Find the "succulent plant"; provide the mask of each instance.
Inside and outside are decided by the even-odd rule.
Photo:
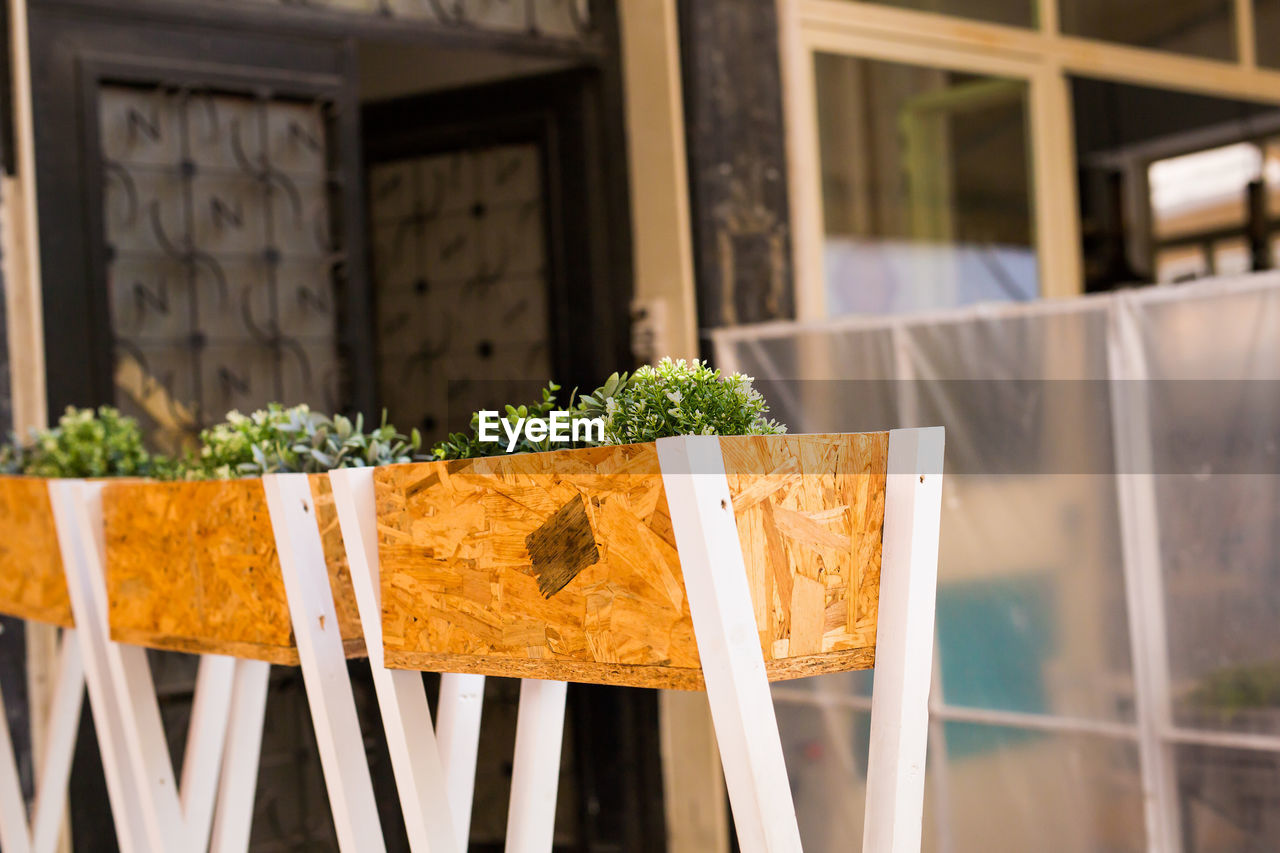
[[[127,476],[149,476],[169,463],[164,457],[154,456],[145,449],[141,429],[133,418],[124,416],[115,408],[104,406],[96,409],[68,407],[54,427],[31,431],[29,443],[24,444],[15,439],[0,450],[0,472],[56,478]]]
[[[768,405],[752,384],[752,378],[741,374],[723,376],[704,362],[664,359],[655,366],[642,366],[634,374],[614,373],[598,389],[583,395],[570,394],[567,410],[573,420],[600,417],[604,423],[604,445],[652,441],[660,437],[690,434],[744,435],[785,433],[787,427],[767,418]],[[496,455],[506,452],[505,442],[482,442],[479,437],[479,412],[472,419],[469,433],[455,433],[433,447],[434,459],[454,459]],[[543,390],[541,402],[519,406],[506,405],[504,419],[513,424],[526,417],[547,417],[556,407],[557,384],[551,383]],[[522,437],[514,448],[516,453],[590,445],[597,442],[562,443],[532,442]]]
[[[379,426],[368,432],[364,431],[363,417],[358,415],[354,421],[342,415],[326,416],[313,412],[305,405],[286,408],[279,404],[272,404],[247,416],[236,411],[228,413],[225,421],[202,431],[200,453],[187,460],[179,473],[184,479],[225,479],[274,473],[318,473],[338,468],[372,466],[412,461],[417,457],[422,441],[416,429],[407,437],[387,423],[385,413]]]

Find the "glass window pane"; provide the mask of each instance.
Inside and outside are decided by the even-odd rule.
[[[943,773],[948,802],[946,830],[951,850],[978,853],[1084,853],[1146,850],[1143,822],[1143,797],[1135,743],[1076,734],[1039,731],[964,723],[948,723],[945,727],[947,765],[929,767],[931,774]]]
[[[1280,67],[1280,0],[1254,0],[1255,40],[1258,64],[1266,66]]]
[[[1110,410],[1105,391],[1106,314],[1101,309],[1036,316],[994,316],[987,320],[910,324],[904,331],[919,423],[947,425],[947,456],[936,618],[942,694],[947,704],[964,707],[1118,720],[1133,720],[1133,689],[1114,481],[1103,473],[1112,470]]]
[[[1280,573],[1280,476],[1276,476],[1276,436],[1280,434],[1280,398],[1273,387],[1280,378],[1280,299],[1273,290],[1217,298],[1215,310],[1209,313],[1195,300],[1144,305],[1138,316],[1150,378],[1150,419],[1155,493],[1157,503],[1174,721],[1184,727],[1280,734]]]
[[[1273,851],[1280,836],[1280,754],[1221,749],[1196,745],[1183,745],[1176,749],[1178,794],[1183,832],[1184,853],[1215,853],[1219,851],[1239,851],[1243,853]]]
[[[963,723],[946,723],[944,740],[930,739],[925,796],[923,850],[959,853],[1097,853],[1138,853],[1145,850],[1141,785],[1135,744],[1091,736]],[[830,851],[858,849],[862,837],[865,802],[869,714],[840,707],[778,702],[776,709],[804,849]],[[945,791],[946,812],[941,814],[936,796]]]
[[[1059,4],[1062,32],[1066,34],[1222,60],[1235,60],[1233,0],[1124,0],[1066,0]]]
[[[819,53],[816,67],[823,194],[828,311],[833,315],[855,313],[898,313],[998,300],[1028,300],[1038,295],[1026,122],[1026,82],[953,73],[943,70]]]
[[[1209,264],[1202,247],[1195,245],[1158,250],[1156,257],[1156,281],[1160,283],[1174,283],[1192,280],[1209,275]]]
[[[1247,186],[1262,175],[1263,157],[1259,146],[1244,142],[1154,161],[1148,169],[1151,198],[1153,229],[1157,239],[1230,227],[1243,227],[1247,214]]]
[[[1268,201],[1267,206],[1269,216],[1273,219],[1280,218],[1280,140],[1274,139],[1265,143],[1262,170],[1262,176],[1267,188]]]
[[[1213,266],[1215,275],[1237,275],[1251,271],[1251,255],[1247,242],[1242,238],[1217,241],[1213,247]]]
[[[932,12],[996,23],[1017,26],[1030,27],[1035,25],[1035,8],[1036,0],[871,0],[878,4],[921,11]]]

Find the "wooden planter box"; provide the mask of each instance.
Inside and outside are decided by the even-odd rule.
[[[477,673],[666,688],[700,689],[703,679],[654,443],[469,460],[391,466],[375,471],[386,665],[419,670]],[[874,657],[888,433],[721,438],[721,443],[765,662],[771,680],[871,667]]]
[[[26,476],[0,476],[0,613],[71,628],[73,620],[56,529],[52,512],[46,479]]]
[[[114,482],[106,486],[103,496],[110,629],[113,640],[165,650],[196,653],[219,653],[295,666],[299,660],[262,481],[256,478],[229,481],[165,482]],[[364,656],[364,646],[344,548],[327,475],[309,476],[341,633],[348,656]]]

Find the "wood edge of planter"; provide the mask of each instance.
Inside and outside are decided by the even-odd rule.
[[[630,687],[695,691],[706,690],[701,668],[618,664],[539,659],[500,658],[496,656],[443,653],[388,651],[383,654],[387,668],[425,672],[474,674],[498,677],[527,678]],[[769,682],[785,681],[814,675],[872,669],[875,656],[875,648],[857,648],[806,656],[765,661],[766,672]]]
[[[0,475],[0,613],[22,619],[68,628],[75,627],[60,548],[48,490],[48,478],[17,474]],[[20,512],[11,512],[16,506]]]
[[[299,664],[274,536],[260,477],[227,480],[110,482],[103,493],[110,631],[114,640],[164,651],[220,654],[284,665]],[[347,658],[366,657],[340,533],[326,474],[308,475],[332,582],[340,562],[347,595],[334,591]],[[199,534],[209,543],[251,538],[249,546],[221,559],[212,545],[197,553]],[[221,612],[213,619],[199,609],[204,600],[240,603]],[[189,602],[191,609],[176,622],[161,618],[178,601]],[[243,579],[250,564],[261,573],[251,587]],[[277,637],[273,643],[250,640],[255,634]],[[125,543],[140,533],[152,541]],[[173,573],[175,564],[191,567],[186,573]],[[220,628],[210,637],[210,620]],[[170,504],[176,497],[184,502],[175,509]],[[269,599],[264,607],[258,596],[265,594]],[[176,510],[178,523],[168,514]]]
[[[300,665],[299,653],[295,645],[289,647],[265,644],[232,642],[228,641],[205,641],[195,638],[175,636],[166,637],[145,631],[138,631],[112,626],[109,633],[113,642],[143,647],[160,651],[190,654],[218,654],[242,659],[261,661],[275,665],[295,667]],[[367,657],[363,640],[343,640],[345,657],[352,659]]]

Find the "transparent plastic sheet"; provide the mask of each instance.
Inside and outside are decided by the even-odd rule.
[[[1280,825],[1280,381],[1280,275],[1269,274],[1067,301],[969,309],[934,316],[769,325],[716,331],[712,335],[718,365],[755,375],[779,418],[797,433],[943,424],[947,442],[925,847],[941,851],[1113,851],[1174,849],[1159,833],[1172,833],[1185,851],[1275,850]],[[871,675],[860,673],[775,684],[779,717],[807,850],[858,849]],[[1174,781],[1162,788],[1151,780],[1163,767]],[[1165,790],[1144,809],[1143,790]],[[1150,488],[1121,489],[1126,477]],[[1143,494],[1156,521],[1144,517]]]

